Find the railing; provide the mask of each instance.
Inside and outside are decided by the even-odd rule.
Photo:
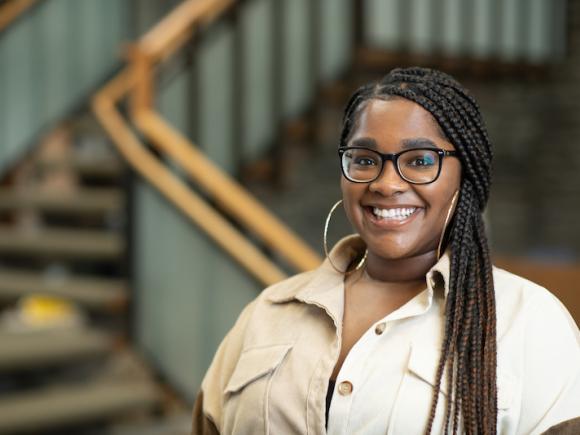
[[[129,67],[95,97],[93,106],[99,118],[121,151],[144,177],[148,179],[241,264],[263,283],[268,284],[280,279],[284,274],[226,220],[166,167],[133,133],[117,106],[125,97],[129,97],[131,121],[162,156],[167,157],[178,164],[206,195],[247,230],[259,237],[269,249],[281,254],[297,271],[311,269],[319,263],[320,258],[261,205],[155,109],[156,81],[160,70],[207,25],[239,6],[251,2],[227,0],[192,0],[183,2],[128,50]],[[376,1],[372,0],[354,0],[344,9],[351,11],[354,18],[343,30],[344,45],[351,45],[354,62],[362,60],[368,65],[385,65],[384,57],[404,64],[408,62],[432,63],[435,54],[450,65],[460,66],[462,61],[484,70],[518,66],[519,59],[526,63],[546,60],[550,50],[562,45],[552,44],[555,18],[543,26],[544,42],[532,50],[523,43],[514,47],[510,39],[499,38],[493,33],[494,20],[486,19],[475,23],[475,8],[456,8],[481,30],[468,45],[461,34],[470,31],[450,17],[431,18],[424,14],[413,14],[413,25],[401,30],[401,35],[394,38],[389,34],[382,34],[382,26],[372,26],[379,16],[404,23],[411,18],[411,7],[403,0]],[[309,78],[314,83],[325,74],[320,67],[320,58],[326,54],[317,31],[324,26],[324,6],[329,2],[314,0],[307,4],[309,17],[305,26],[311,34],[312,46],[309,53],[311,74]],[[532,4],[523,18],[513,13],[497,25],[501,33],[510,26],[512,17],[517,28],[525,29],[540,22],[542,10],[548,7],[546,0]],[[416,32],[424,27],[434,30],[437,18],[450,25],[444,28],[455,29],[456,38],[447,30],[435,40],[439,42],[431,47],[424,46],[425,35]],[[272,1],[273,15],[269,17],[275,25],[279,24],[282,4],[288,7],[286,2]],[[272,112],[280,112],[279,86],[273,93],[271,105]],[[488,19],[496,4],[490,1],[478,6]],[[273,32],[274,52],[279,55],[280,32]],[[275,67],[271,79],[275,82],[283,79],[283,71]],[[243,46],[234,38],[237,53],[233,63],[238,62]],[[276,124],[281,118],[277,113],[263,123]],[[233,121],[240,131],[239,107],[234,107],[239,113]],[[436,2],[442,12],[444,2]],[[234,80],[240,80],[234,71]]]
[[[122,115],[117,106],[127,95],[131,100],[131,118],[146,138],[154,144],[157,150],[181,165],[191,178],[226,212],[263,241],[268,248],[278,253],[299,271],[312,269],[320,263],[320,258],[284,225],[228,175],[216,166],[154,109],[154,75],[157,64],[166,60],[189,39],[195,27],[205,25],[232,5],[232,0],[189,0],[184,2],[129,49],[129,66],[97,93],[93,100],[93,108],[98,118],[120,151],[135,169],[171,201],[249,272],[262,283],[268,285],[280,280],[286,275],[228,221],[166,167],[138,138]]]
[[[28,10],[37,3],[38,0],[12,0],[0,5],[0,32],[4,31],[7,27]]]

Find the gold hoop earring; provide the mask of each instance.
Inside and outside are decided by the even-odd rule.
[[[326,257],[333,268],[339,273],[343,274],[348,275],[360,269],[365,263],[367,258],[368,251],[366,248],[364,255],[358,263],[354,269],[348,270],[343,271],[338,268],[332,261],[330,257],[328,248],[327,243],[327,234],[330,221],[335,210],[342,204],[343,200],[341,199],[332,206],[332,207],[326,218],[323,235],[323,246]]]
[[[448,224],[454,207],[459,194],[459,190],[457,190],[453,196],[445,221],[442,232],[437,251],[437,259],[438,261],[441,257],[441,249],[445,235],[447,227]]]

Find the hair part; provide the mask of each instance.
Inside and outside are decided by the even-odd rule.
[[[431,434],[444,375],[450,397],[445,404],[444,433],[457,433],[461,425],[466,434],[497,434],[497,397],[496,364],[497,359],[495,298],[490,255],[482,215],[488,200],[491,183],[492,148],[479,107],[471,95],[451,76],[436,70],[415,67],[403,69],[394,69],[379,82],[366,85],[358,89],[348,102],[344,114],[340,145],[345,147],[356,127],[359,117],[370,100],[379,99],[403,98],[418,104],[431,114],[443,135],[455,147],[462,165],[462,178],[459,198],[447,239],[451,252],[449,288],[445,310],[445,330],[426,432]]]
[[[400,100],[406,100],[405,98],[397,95],[385,94],[379,94],[364,100],[353,110],[352,117],[352,127],[348,129],[347,134],[344,138],[341,138],[340,146],[347,146],[348,142],[352,139],[352,136],[358,127],[361,113],[364,111],[373,100],[390,101],[399,99]],[[442,139],[449,142],[449,140],[441,127],[435,119],[431,116],[429,116],[432,123],[440,137]]]

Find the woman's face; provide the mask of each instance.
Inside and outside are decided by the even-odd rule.
[[[400,259],[424,254],[437,248],[446,217],[454,194],[460,188],[461,172],[460,161],[455,157],[444,157],[440,176],[432,184],[418,185],[408,183],[398,175],[392,161],[386,161],[381,174],[377,180],[367,183],[352,183],[342,176],[341,187],[345,210],[350,221],[367,245],[370,254],[386,259]],[[375,147],[380,153],[397,153],[411,147],[433,147],[454,151],[453,145],[444,138],[431,114],[416,103],[400,98],[388,100],[375,99],[368,102],[360,114],[347,146]],[[403,208],[416,210],[407,217],[381,217],[389,210]]]

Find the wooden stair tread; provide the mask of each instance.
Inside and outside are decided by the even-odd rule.
[[[35,294],[42,294],[64,298],[91,308],[112,308],[124,305],[127,298],[127,286],[125,281],[118,279],[110,279],[91,277],[51,277],[39,272],[19,269],[10,269],[0,268],[0,300],[9,301],[25,296]]]
[[[82,176],[94,177],[98,178],[111,179],[119,178],[123,173],[124,169],[124,163],[118,158],[114,157],[90,159],[80,156],[75,156],[69,159],[65,158],[52,161],[40,161],[36,162],[37,166],[42,169],[48,168],[52,170],[63,168],[64,169],[70,169]]]
[[[94,421],[114,417],[123,413],[146,408],[150,408],[159,402],[161,396],[154,383],[144,380],[133,380],[117,382],[91,382],[83,385],[45,388],[35,391],[13,394],[8,397],[0,398],[0,433],[41,430],[89,421]]]
[[[0,253],[7,254],[27,255],[38,257],[48,257],[90,259],[116,259],[121,255],[124,249],[124,240],[120,235],[112,232],[93,230],[47,229],[26,233],[5,227],[0,227]]]
[[[69,165],[82,176],[96,177],[98,178],[115,179],[122,176],[124,169],[124,162],[118,158],[112,157],[113,158],[101,159],[97,159],[75,158]]]
[[[24,208],[32,208],[44,211],[75,213],[102,213],[112,211],[120,210],[123,204],[124,197],[122,193],[119,189],[109,188],[84,188],[69,193],[65,192],[55,192],[34,190],[28,191],[19,191],[9,188],[0,188],[0,211],[12,210]]]
[[[87,329],[79,330],[54,330],[27,332],[0,332],[0,370],[26,369],[64,362],[108,353],[119,340],[115,337],[103,332]]]

